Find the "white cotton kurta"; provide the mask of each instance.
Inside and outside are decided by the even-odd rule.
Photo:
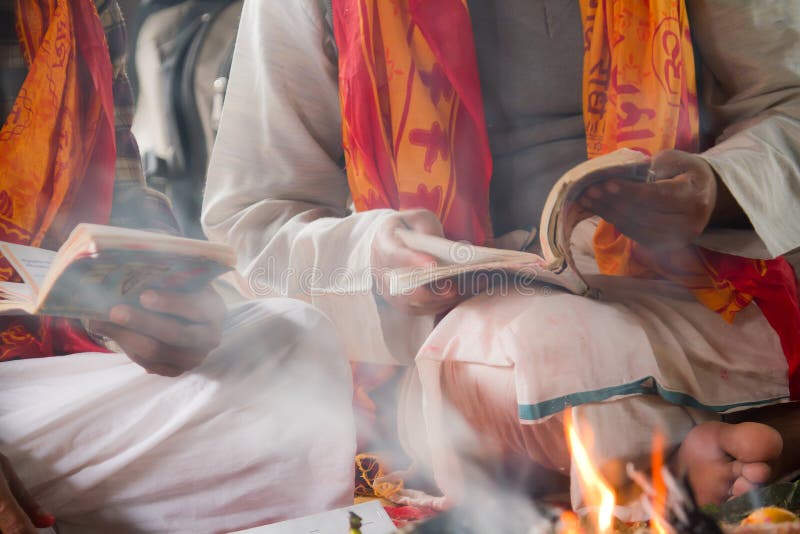
[[[375,298],[369,273],[372,237],[380,223],[393,214],[389,209],[351,214],[346,176],[341,164],[342,150],[336,57],[320,0],[281,2],[247,0],[244,7],[225,108],[210,166],[203,209],[203,225],[211,239],[227,242],[237,249],[244,287],[252,294],[292,296],[312,303],[331,317],[342,336],[350,360],[409,364],[433,326],[432,318],[402,316]],[[689,0],[688,5],[702,63],[704,123],[719,142],[702,156],[714,167],[752,221],[755,231],[714,232],[701,237],[704,246],[754,257],[774,257],[800,248],[800,103],[800,75],[797,64],[800,23],[794,0],[784,0],[757,6],[743,0]]]
[[[81,354],[0,364],[0,447],[31,492],[57,518],[60,533],[186,532],[196,533],[228,531],[304,515],[352,503],[354,439],[349,370],[337,336],[327,319],[308,305],[284,299],[238,304],[228,314],[222,344],[200,367],[175,379],[148,374],[122,354]]]
[[[434,331],[432,318],[404,316],[375,297],[369,272],[371,243],[377,227],[394,213],[388,210],[350,213],[347,180],[341,165],[341,130],[335,54],[320,1],[264,2],[250,0],[245,3],[226,105],[210,168],[202,221],[210,238],[233,244],[238,249],[244,287],[254,295],[278,294],[307,300],[328,314],[343,337],[350,360],[408,364],[417,355],[425,396],[409,395],[401,418],[408,429],[407,442],[422,458],[431,454],[425,445],[443,431],[430,400],[442,397],[440,375],[426,375],[423,367],[445,360],[488,366],[501,362],[513,371],[514,403],[510,413],[526,422],[544,422],[568,403],[612,407],[621,394],[658,396],[664,402],[637,413],[670,413],[675,404],[722,411],[787,399],[785,368],[775,335],[754,305],[730,327],[709,311],[684,298],[664,298],[643,287],[641,295],[608,295],[608,302],[595,302],[565,295],[540,300],[482,296],[461,305]],[[689,0],[688,5],[698,54],[702,61],[704,123],[717,144],[701,156],[709,162],[752,221],[754,231],[709,232],[697,240],[709,248],[745,256],[767,258],[786,254],[800,247],[800,74],[798,66],[800,17],[793,0],[785,0],[757,6],[743,0]],[[693,423],[678,424],[667,415],[678,440]],[[558,365],[561,353],[577,374],[563,374]],[[626,408],[616,419],[644,420]],[[585,353],[593,354],[593,365],[580,365]],[[486,338],[469,342],[479,330]],[[645,439],[628,439],[642,448]],[[722,376],[726,365],[735,378]],[[579,395],[604,390],[608,395]]]

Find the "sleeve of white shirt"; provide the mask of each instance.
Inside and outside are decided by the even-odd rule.
[[[768,258],[787,254],[800,247],[800,7],[797,0],[692,0],[688,2],[693,37],[703,68],[700,81],[702,122],[710,133],[718,135],[715,145],[703,154],[750,219],[754,231],[710,231],[697,242],[712,249],[746,256]]]
[[[238,267],[251,296],[282,295],[313,303],[330,317],[342,335],[350,360],[386,363],[408,363],[432,327],[431,317],[412,317],[398,312],[375,297],[370,269],[370,249],[375,230],[394,211],[382,210],[353,214],[349,211],[349,190],[345,173],[341,167],[342,145],[336,59],[319,0],[245,0],[225,106],[208,174],[202,220],[209,239],[230,243],[238,253]]]

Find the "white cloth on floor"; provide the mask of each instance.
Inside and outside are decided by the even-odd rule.
[[[57,517],[61,533],[121,532],[223,532],[295,517],[352,504],[355,443],[349,369],[333,326],[318,310],[297,301],[274,299],[241,304],[229,310],[222,344],[199,368],[176,379],[150,375],[122,354],[84,354],[0,363],[0,447],[34,496]]]

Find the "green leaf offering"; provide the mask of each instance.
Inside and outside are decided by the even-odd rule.
[[[786,509],[795,513],[800,512],[800,481],[792,483],[779,483],[754,490],[748,493],[728,501],[720,506],[715,510],[703,508],[706,512],[723,522],[731,524],[737,524],[755,510],[767,506],[774,506]]]

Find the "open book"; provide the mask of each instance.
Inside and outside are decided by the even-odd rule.
[[[112,306],[122,303],[136,303],[140,293],[147,288],[186,291],[200,287],[235,266],[235,253],[229,246],[150,232],[89,224],[79,224],[57,252],[28,246],[0,242],[0,252],[21,278],[22,282],[0,282],[0,316],[24,313],[70,317],[105,317]]]
[[[397,235],[407,247],[428,254],[437,260],[437,267],[428,269],[416,267],[397,269],[390,273],[390,293],[394,295],[405,294],[418,287],[439,281],[467,275],[474,276],[480,273],[507,272],[523,282],[538,282],[557,285],[579,295],[588,294],[589,288],[574,265],[569,245],[572,232],[577,223],[589,216],[575,201],[589,186],[612,178],[647,182],[650,178],[650,159],[642,153],[628,149],[622,149],[584,162],[567,171],[551,189],[543,208],[538,234],[541,255],[519,250],[509,250],[477,246],[402,229],[397,230]],[[526,241],[527,246],[536,236],[532,233]]]

